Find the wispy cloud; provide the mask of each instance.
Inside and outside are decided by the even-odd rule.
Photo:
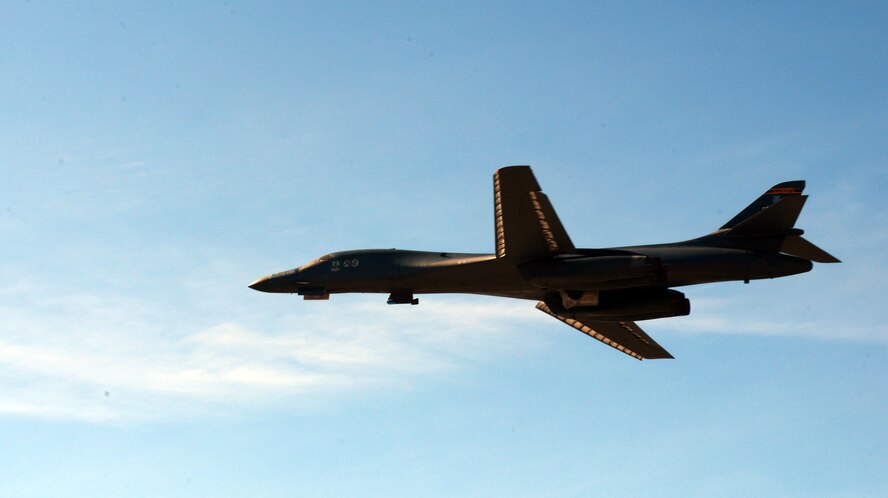
[[[514,353],[538,344],[531,334],[520,334],[522,323],[545,320],[525,302],[442,298],[422,303],[421,309],[387,306],[378,302],[308,303],[307,307],[279,316],[265,316],[259,313],[244,314],[245,319],[204,326],[185,313],[133,299],[87,294],[63,296],[30,294],[19,286],[2,291],[5,296],[20,295],[16,304],[0,309],[4,317],[0,338],[0,413],[89,420],[93,421],[203,416],[288,404],[292,406],[310,405],[314,400],[357,389],[407,388],[424,376],[453,371],[492,356]]]
[[[381,298],[336,296],[328,303],[304,303],[291,297],[261,295],[243,287],[250,278],[243,269],[263,267],[256,261],[236,263],[212,251],[183,248],[181,243],[173,250],[154,245],[150,251],[129,253],[125,261],[113,265],[117,246],[102,252],[103,271],[86,274],[42,272],[36,262],[22,269],[9,264],[0,275],[0,366],[0,413],[98,421],[205,416],[284,406],[295,409],[331,402],[339,395],[360,391],[410,388],[427,377],[457,372],[496,358],[528,354],[550,338],[538,330],[565,327],[533,309],[532,303],[490,298],[433,296],[423,297],[421,306],[385,306]],[[655,338],[662,331],[689,334],[739,334],[765,336],[793,336],[802,339],[888,343],[888,333],[881,312],[835,314],[836,302],[860,302],[858,294],[864,281],[871,296],[884,287],[884,272],[878,264],[862,268],[851,256],[841,269],[867,271],[846,289],[832,287],[839,294],[809,296],[831,303],[809,303],[814,312],[806,314],[795,309],[784,319],[772,314],[745,313],[742,299],[750,293],[731,293],[731,300],[700,296],[698,289],[688,291],[693,307],[692,316],[644,323]],[[775,283],[756,291],[755,302],[762,302]],[[142,269],[132,267],[131,261],[143,261]],[[874,241],[884,242],[884,230]]]
[[[738,335],[779,336],[791,336],[803,339],[849,341],[882,344],[888,344],[888,326],[881,324],[866,326],[856,321],[796,319],[779,320],[758,318],[747,313],[739,311],[736,300],[705,298],[693,300],[693,311],[690,316],[660,321],[656,326],[659,330],[667,330],[687,334],[715,334]]]

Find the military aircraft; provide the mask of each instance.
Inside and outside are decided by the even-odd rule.
[[[335,293],[388,293],[388,304],[418,304],[417,294],[466,293],[536,300],[536,308],[580,331],[636,359],[674,358],[634,322],[690,314],[690,301],[674,287],[713,282],[777,278],[810,271],[814,262],[831,263],[840,261],[802,237],[803,231],[793,227],[806,201],[804,181],[789,181],[774,186],[716,231],[702,237],[677,243],[596,249],[576,248],[529,166],[512,166],[499,169],[494,175],[495,254],[431,252],[390,249],[358,250],[330,253],[297,268],[265,276],[248,285],[255,290],[276,293],[295,293],[307,300],[325,300]]]

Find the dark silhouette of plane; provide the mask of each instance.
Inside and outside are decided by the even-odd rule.
[[[543,193],[529,166],[510,166],[494,173],[495,255],[397,250],[361,250],[330,253],[298,268],[262,277],[248,286],[258,291],[278,293],[295,293],[307,300],[325,300],[335,293],[389,293],[388,304],[419,304],[415,294],[446,293],[467,293],[535,300],[538,309],[598,340],[637,359],[674,358],[637,325],[636,321],[690,314],[690,301],[674,287],[713,282],[777,278],[810,271],[813,261],[828,263],[840,261],[803,238],[803,230],[793,227],[808,197],[802,194],[805,181],[793,181],[776,184],[719,229],[703,237],[676,243],[597,249],[575,248],[547,196]]]

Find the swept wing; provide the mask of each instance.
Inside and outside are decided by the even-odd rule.
[[[639,360],[646,359],[670,359],[674,357],[642,330],[635,322],[629,321],[610,322],[594,321],[582,321],[561,316],[552,311],[544,302],[540,301],[535,307],[597,340]]]
[[[532,259],[549,257],[555,255],[575,252],[575,248],[559,219],[549,199],[542,191],[529,166],[512,166],[498,170],[494,175],[494,201],[496,248],[497,257],[523,258]]]

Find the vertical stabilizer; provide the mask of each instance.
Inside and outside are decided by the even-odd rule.
[[[799,194],[793,196],[781,198],[773,204],[752,215],[730,229],[730,233],[735,236],[748,235],[785,234],[793,228],[808,197]]]
[[[783,253],[820,263],[834,263],[840,261],[825,251],[800,236],[804,232],[794,226],[806,202],[808,196],[801,194],[805,187],[805,181],[790,181],[775,185],[739,213],[714,234],[714,238],[708,240],[716,240],[735,248],[773,253]]]
[[[720,229],[726,229],[733,228],[745,220],[783,199],[787,197],[800,196],[805,188],[805,181],[799,180],[784,182],[776,185],[768,190],[724,225]]]

